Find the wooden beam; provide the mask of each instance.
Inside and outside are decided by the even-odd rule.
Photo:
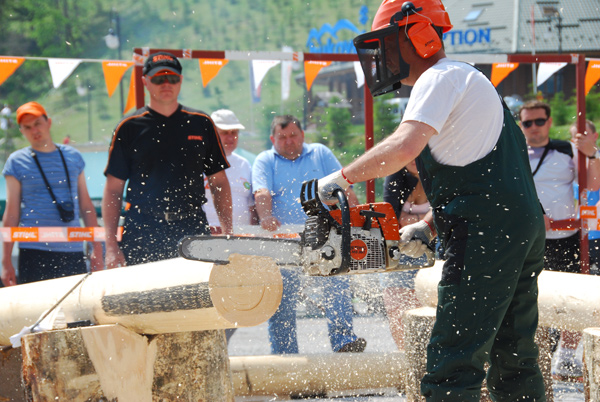
[[[538,298],[539,312],[539,326],[552,328],[556,328],[580,332],[587,328],[600,326],[600,315],[598,309],[600,305],[600,276],[588,275],[544,270],[539,276],[538,281],[539,294]],[[437,286],[441,277],[443,261],[437,261],[433,267],[419,270],[415,282],[417,296],[423,305],[433,307],[437,306]]]
[[[403,352],[394,352],[390,353],[357,353],[253,356],[231,356],[230,363],[234,392],[236,396],[276,396],[307,397],[322,396],[335,392],[356,390],[393,388],[404,389],[407,370]]]
[[[59,305],[67,323],[88,320],[95,324],[119,324],[141,334],[154,334],[232,328],[258,325],[268,319],[278,308],[282,293],[282,281],[279,268],[268,258],[233,255],[229,265],[219,265],[187,260],[180,258],[97,272],[92,274]],[[33,325],[41,315],[61,298],[81,279],[83,275],[67,277],[4,288],[0,289],[0,345],[10,345],[9,337],[20,332],[23,327]]]

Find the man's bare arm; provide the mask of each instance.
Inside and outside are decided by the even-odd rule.
[[[262,189],[256,190],[255,195],[255,205],[261,227],[266,230],[273,231],[277,230],[281,225],[278,219],[272,215],[272,197],[268,189]]]
[[[117,235],[119,220],[121,212],[125,181],[117,178],[109,174],[107,176],[102,203],[102,216],[104,224],[106,236],[106,253],[105,260],[107,268],[113,268],[126,265],[124,256],[121,251],[117,241]]]
[[[351,163],[343,169],[343,173],[352,183],[356,183],[386,176],[398,171],[416,158],[425,147],[432,136],[437,133],[434,128],[426,124],[415,121],[405,121],[399,126],[395,132],[366,153]]]
[[[232,223],[232,200],[230,186],[227,176],[224,170],[208,176],[208,182],[213,198],[213,203],[219,219],[223,233],[228,234],[233,234]]]

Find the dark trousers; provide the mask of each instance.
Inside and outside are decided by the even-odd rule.
[[[20,248],[18,262],[18,277],[17,282],[21,284],[62,277],[87,273],[87,268],[83,252],[59,252]]]
[[[480,400],[480,389],[484,378],[494,401],[509,402],[518,401],[545,402],[543,378],[537,363],[538,351],[534,338],[538,320],[537,297],[537,277],[541,271],[545,237],[541,219],[522,229],[519,221],[501,215],[488,217],[498,219],[491,223],[481,221],[475,222],[438,212],[436,222],[440,237],[444,240],[447,258],[438,288],[438,302],[436,319],[427,351],[427,373],[421,382],[421,391],[428,402],[475,402]],[[490,363],[486,378],[485,361]]]
[[[204,212],[200,211],[197,215],[188,218],[170,222],[151,215],[138,213],[132,210],[127,213],[125,220],[123,236],[120,245],[128,265],[134,265],[178,257],[178,244],[183,237],[193,235],[206,235],[210,233]]]
[[[544,258],[544,268],[548,270],[575,273],[581,273],[580,258],[580,233],[576,231],[576,233],[568,237],[560,239],[546,239]]]

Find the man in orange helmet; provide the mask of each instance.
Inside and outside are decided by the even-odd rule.
[[[421,391],[428,401],[479,401],[482,382],[484,378],[494,401],[545,401],[543,378],[537,363],[538,351],[534,338],[538,318],[537,295],[537,278],[542,269],[545,237],[544,222],[528,161],[524,136],[489,80],[471,65],[447,59],[442,44],[443,33],[453,28],[441,0],[415,0],[408,2],[384,0],[374,19],[372,32],[359,35],[354,41],[371,93],[375,96],[397,89],[403,84],[413,86],[403,120],[395,132],[371,150],[343,169],[319,180],[319,193],[324,202],[335,203],[333,192],[354,183],[388,175],[397,171],[416,158],[420,177],[433,210],[424,219],[401,229],[401,252],[413,257],[420,256],[436,231],[445,249],[445,260],[439,288],[437,316],[428,348],[427,372],[421,382]],[[487,376],[483,366],[487,361],[490,365]]]

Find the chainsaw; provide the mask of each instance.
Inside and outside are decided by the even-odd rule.
[[[317,179],[302,183],[300,202],[307,216],[304,231],[295,238],[283,238],[234,235],[219,236],[201,235],[185,237],[179,243],[179,255],[186,259],[225,264],[229,263],[229,257],[232,253],[271,257],[278,265],[302,267],[308,276],[323,276],[396,271],[430,267],[435,261],[433,248],[428,247],[424,257],[417,259],[411,259],[402,255],[399,250],[399,225],[392,205],[384,202],[366,204],[350,207],[343,189],[335,190],[333,195],[339,200],[339,206],[326,207],[319,198]],[[421,240],[428,244],[427,239]]]

